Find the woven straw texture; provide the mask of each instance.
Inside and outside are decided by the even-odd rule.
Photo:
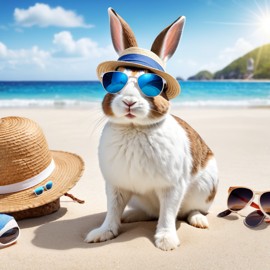
[[[58,199],[54,201],[39,207],[29,209],[15,212],[9,213],[8,214],[14,217],[16,221],[24,219],[31,218],[39,217],[51,214],[59,210],[60,208],[60,200],[58,197]]]
[[[47,204],[57,199],[74,186],[79,179],[84,169],[84,162],[78,155],[66,152],[58,151],[50,151],[48,145],[41,129],[36,123],[29,119],[18,117],[7,117],[0,119],[0,186],[3,186],[20,182],[35,176],[48,167],[53,157],[55,164],[55,168],[51,175],[37,185],[27,189],[13,193],[5,194],[0,195],[0,212],[5,213],[25,210]],[[53,181],[53,186],[51,190],[45,191],[40,196],[36,196],[33,191],[36,187],[45,185],[49,180]]]
[[[180,86],[178,82],[174,77],[167,73],[159,70],[157,69],[151,68],[145,65],[140,65],[140,64],[122,61],[107,61],[99,64],[96,71],[97,71],[97,75],[100,81],[102,81],[102,74],[109,71],[114,71],[117,67],[121,66],[126,67],[135,67],[145,69],[147,69],[154,73],[159,75],[166,80],[167,84],[166,94],[168,98],[168,99],[172,99],[179,95],[181,91]],[[155,54],[151,51],[137,47],[132,47],[123,51],[123,52],[120,56],[126,55],[129,54],[139,54],[147,56],[151,58],[160,64],[164,69],[165,71],[164,64],[160,58]]]

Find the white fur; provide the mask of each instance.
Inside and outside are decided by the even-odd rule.
[[[99,157],[100,167],[106,183],[107,205],[107,215],[101,227],[89,232],[85,240],[87,242],[105,241],[116,237],[118,233],[122,214],[130,199],[139,211],[129,216],[122,217],[127,221],[147,220],[152,217],[158,217],[158,223],[155,238],[155,245],[162,250],[170,250],[176,248],[180,243],[177,235],[175,223],[177,216],[187,216],[188,222],[197,227],[208,227],[207,218],[202,214],[207,212],[210,205],[207,199],[217,184],[217,168],[214,158],[209,162],[206,167],[200,170],[197,175],[192,176],[191,172],[193,165],[189,139],[185,131],[171,115],[163,113],[157,118],[158,112],[155,112],[155,117],[151,114],[151,110],[155,110],[155,106],[144,97],[138,86],[136,78],[131,77],[122,91],[115,95],[110,106],[113,114],[109,117],[109,121],[104,128],[100,141],[99,150]],[[173,54],[179,42],[185,19],[184,17],[180,17],[172,24],[159,34],[153,43],[152,50],[166,62]],[[120,54],[128,47],[137,46],[135,37],[130,28],[115,11],[109,9],[112,39],[116,51]],[[130,71],[125,71],[130,77]],[[175,42],[167,42],[171,39]],[[137,76],[142,73],[138,71]]]
[[[136,125],[144,125],[142,126],[154,124],[162,120],[162,116],[158,119],[154,119],[148,118],[149,111],[152,109],[152,105],[145,99],[137,83],[137,79],[141,75],[145,73],[144,71],[139,71],[133,78],[129,78],[128,82],[124,88],[116,95],[112,102],[111,107],[114,113],[114,116],[109,118],[110,122],[121,124],[130,124],[132,123]],[[136,117],[132,119],[126,118],[129,108],[131,113],[135,115]],[[127,69],[123,72],[129,76],[131,75],[131,71]],[[130,108],[123,102],[135,103]]]
[[[128,91],[129,85],[114,99],[111,106],[115,115],[108,121],[103,130],[99,146],[99,157],[100,167],[106,183],[107,204],[108,210],[106,218],[101,227],[90,232],[86,238],[86,242],[105,241],[117,236],[123,211],[130,199],[149,217],[158,217],[158,223],[155,238],[155,245],[163,250],[170,250],[176,248],[180,243],[176,232],[175,221],[177,216],[188,216],[188,222],[197,227],[208,227],[207,218],[200,213],[207,213],[210,203],[205,203],[211,191],[217,184],[217,168],[214,158],[209,162],[207,166],[196,175],[192,177],[191,173],[193,162],[190,150],[190,142],[185,131],[170,114],[166,114],[160,118],[154,120],[147,117],[151,106],[138,91],[133,83],[133,91]],[[126,119],[126,112],[123,100],[128,97],[143,105],[131,111],[136,117],[132,119]],[[146,122],[146,125],[139,125]],[[140,216],[143,220],[147,219]]]
[[[191,171],[191,158],[189,150],[189,142],[183,129],[181,129],[172,116],[168,115],[167,118],[160,123],[149,127],[133,126],[122,126],[108,122],[104,128],[102,136],[100,141],[99,156],[101,170],[105,179],[113,185],[125,190],[129,190],[134,193],[143,194],[155,190],[157,187],[165,189],[174,185],[178,182],[179,175],[185,179],[189,178],[189,171]],[[179,138],[184,138],[184,140],[179,140]],[[183,157],[189,157],[186,159]]]

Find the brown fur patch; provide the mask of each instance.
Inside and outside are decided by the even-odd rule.
[[[124,72],[126,68],[122,66],[120,66],[116,68],[116,71],[119,71]]]
[[[158,56],[163,57],[162,52],[163,46],[164,48],[164,42],[166,42],[166,48],[167,52],[165,52],[165,56],[167,56],[167,54],[170,58],[174,53],[176,49],[179,42],[182,31],[183,25],[183,21],[180,21],[180,17],[162,31],[156,38],[153,43],[151,49],[151,51],[158,55]],[[172,30],[174,32],[169,35],[167,39],[166,37],[167,33]]]
[[[153,97],[154,98],[144,96],[145,99],[147,99],[151,106],[151,110],[152,109],[149,116],[151,118],[158,118],[162,116],[167,113],[170,105],[169,102],[169,100],[166,94],[166,85],[165,88],[159,96]],[[135,77],[137,76],[137,73],[142,71],[146,73],[149,73],[149,70],[145,69],[145,70],[140,68],[132,67],[126,67],[120,66],[115,70],[123,72],[126,70],[130,70],[131,72],[130,76]]]
[[[151,105],[151,109],[149,117],[152,118],[158,118],[162,116],[167,113],[170,105],[169,101],[161,95],[151,98],[147,98],[147,99],[152,106]]]
[[[193,160],[193,165],[191,173],[194,175],[198,172],[200,168],[204,168],[207,164],[209,160],[213,157],[213,153],[196,131],[189,125],[183,120],[175,116],[173,116],[179,124],[183,127],[187,134],[189,138],[190,142],[190,148]]]
[[[120,66],[116,68],[116,71],[119,71],[124,72],[126,70],[130,70],[131,72],[130,76],[136,77],[138,72],[144,71],[142,72],[147,73],[149,73],[149,70],[140,68],[133,67],[127,66],[128,67]]]
[[[215,196],[217,191],[216,186],[213,186],[213,187],[207,199],[206,200],[207,203],[209,203],[214,200]]]
[[[171,25],[166,28],[158,35],[153,43],[152,48],[151,46],[151,51],[158,55],[159,56],[161,55],[161,51],[163,42],[168,31]]]
[[[106,94],[102,102],[102,108],[105,114],[105,115],[109,116],[113,116],[114,115],[111,107],[112,100],[114,99],[114,95],[109,93],[107,94]]]
[[[122,26],[122,35],[124,43],[124,48],[126,49],[132,47],[136,47],[138,46],[137,43],[135,36],[129,25],[126,22],[121,16],[115,13],[118,18],[119,19]]]
[[[112,9],[111,10],[110,19],[110,23],[112,38],[115,49],[118,51],[118,46],[119,45],[115,46],[115,42],[116,44],[120,43],[116,37],[122,32],[122,39],[124,48],[122,49],[126,49],[130,47],[137,47],[137,42],[134,34],[130,27],[125,20]]]

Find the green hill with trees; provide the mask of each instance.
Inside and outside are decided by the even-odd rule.
[[[249,75],[249,71],[247,69],[248,61],[253,62],[253,70],[252,79],[270,79],[270,43],[257,48],[237,59],[231,63],[223,69],[219,71],[214,74],[214,79],[245,79]]]
[[[188,78],[188,80],[212,80],[213,78],[213,74],[210,72],[206,70],[204,70],[197,73],[197,74]]]
[[[212,79],[270,79],[270,44],[266,44],[253,50],[241,57],[235,60],[221,70],[216,72],[212,75]],[[203,80],[207,79],[211,77],[211,73],[207,71],[202,71],[187,79],[196,80]]]

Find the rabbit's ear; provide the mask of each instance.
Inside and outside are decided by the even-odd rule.
[[[151,50],[155,53],[165,62],[173,55],[179,43],[183,28],[185,21],[185,17],[181,16],[174,22],[162,31],[157,37],[153,43]]]
[[[137,44],[136,39],[133,32],[129,26],[125,21],[125,20],[120,17],[112,8],[109,8],[108,10],[110,22],[111,35],[113,44],[115,49],[118,54],[121,54],[122,51],[130,47],[137,47]]]

